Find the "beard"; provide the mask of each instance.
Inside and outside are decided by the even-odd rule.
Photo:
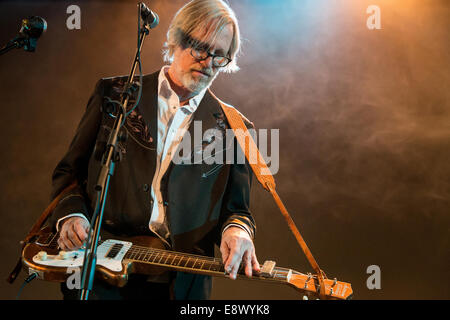
[[[212,75],[207,77],[199,76],[194,76],[192,72],[194,71],[190,69],[190,71],[183,74],[181,78],[181,83],[182,81],[183,86],[193,93],[195,96],[203,90],[209,87],[218,75],[218,72],[214,74],[212,70],[201,70],[204,72],[210,75]]]

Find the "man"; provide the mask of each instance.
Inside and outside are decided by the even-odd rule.
[[[232,279],[236,278],[241,261],[248,277],[260,270],[253,243],[255,227],[249,208],[251,170],[247,162],[243,164],[178,164],[172,161],[184,139],[194,138],[194,122],[200,122],[204,131],[213,128],[224,130],[229,128],[218,101],[207,89],[219,73],[237,71],[236,58],[240,44],[238,23],[232,9],[221,0],[192,0],[178,11],[169,28],[165,58],[170,65],[153,74],[144,76],[140,104],[128,116],[124,125],[129,138],[118,145],[123,158],[117,165],[109,187],[102,228],[114,236],[150,235],[158,237],[172,250],[212,256],[214,252],[214,243],[219,244],[223,262]],[[55,169],[53,176],[53,198],[74,180],[79,185],[63,197],[52,215],[52,223],[60,233],[58,244],[62,250],[74,250],[80,248],[86,239],[95,198],[94,188],[100,165],[99,151],[107,138],[113,119],[100,111],[105,98],[119,100],[125,81],[125,76],[99,80],[67,153]],[[133,276],[125,288],[117,289],[96,280],[91,296],[98,299],[143,298],[207,299],[211,290],[211,277],[178,272],[170,278]],[[211,141],[203,141],[199,148],[194,146],[192,157],[198,152],[202,152]],[[65,298],[76,298],[76,294],[61,285]],[[253,126],[243,117],[248,128]],[[132,98],[129,105],[135,104]]]

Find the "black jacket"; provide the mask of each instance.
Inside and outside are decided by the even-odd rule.
[[[176,164],[172,162],[161,182],[161,186],[169,227],[172,250],[210,256],[214,256],[214,243],[220,244],[222,230],[229,222],[245,224],[254,235],[255,225],[249,209],[250,192],[252,173],[249,164]],[[158,91],[158,72],[143,77],[142,96],[138,107],[128,117],[124,126],[128,135],[126,142],[119,142],[121,161],[117,164],[109,187],[102,228],[108,232],[118,236],[146,235],[150,233],[148,226],[153,202],[150,191],[156,164]],[[82,213],[90,218],[96,197],[94,188],[99,170],[102,151],[113,121],[109,115],[100,112],[106,96],[113,100],[119,100],[126,77],[103,78],[98,82],[67,153],[58,164],[53,174],[52,198],[56,197],[61,191],[73,181],[77,181],[79,186],[61,199],[51,218],[51,224],[55,226],[57,219],[71,213]],[[229,126],[218,102],[207,90],[205,96],[196,111],[189,129],[191,139],[194,139],[193,121],[202,121],[203,132],[211,128],[226,130]],[[209,295],[211,278],[203,276],[186,275],[184,280],[177,281],[176,288],[192,287],[191,293],[186,296],[178,295],[182,298],[207,298]],[[251,128],[252,124],[244,117],[247,127]],[[134,105],[134,100],[130,100],[129,106]],[[209,142],[203,142],[204,148]]]

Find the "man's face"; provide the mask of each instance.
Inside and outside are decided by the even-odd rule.
[[[170,68],[175,82],[194,94],[198,93],[210,85],[219,73],[220,67],[213,67],[212,57],[208,57],[207,59],[200,61],[196,60],[191,54],[191,46],[184,49],[179,45],[174,52],[173,62]],[[232,42],[233,34],[233,29],[231,25],[227,25],[223,29],[217,36],[215,43],[210,46],[209,52],[216,55],[227,56]],[[191,37],[196,40],[201,40],[204,33],[203,29],[200,30],[192,34]]]

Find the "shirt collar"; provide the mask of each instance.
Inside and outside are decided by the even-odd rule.
[[[159,74],[158,81],[158,96],[162,97],[169,100],[173,94],[178,102],[178,106],[181,104],[178,97],[171,87],[170,88],[170,83],[167,78],[165,73],[170,66],[163,66]],[[188,104],[181,107],[185,109],[192,113],[196,111],[202,100],[206,92],[207,88],[205,88],[198,94],[190,99]]]

